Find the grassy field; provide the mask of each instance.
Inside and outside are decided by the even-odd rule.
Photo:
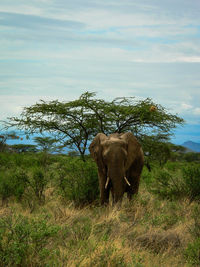
[[[0,210],[0,266],[110,266],[133,266],[137,267],[178,266],[200,266],[200,209],[199,198],[200,192],[198,186],[199,164],[195,164],[186,168],[185,163],[168,163],[162,170],[155,166],[150,174],[145,168],[138,196],[129,202],[125,196],[121,207],[103,207],[99,206],[96,165],[89,158],[86,164],[75,158],[50,156],[43,154],[0,154],[0,192],[2,203]],[[192,180],[192,185],[187,183]]]

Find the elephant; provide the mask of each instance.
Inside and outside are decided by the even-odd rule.
[[[138,193],[140,178],[144,164],[144,156],[142,148],[135,136],[130,132],[125,133],[114,133],[107,136],[103,133],[98,133],[90,145],[89,150],[92,157],[96,163],[98,168],[98,173],[100,192],[100,199],[101,205],[107,205],[109,202],[109,198],[110,190],[112,194],[113,204],[119,202],[121,203],[124,193],[127,192],[127,196],[130,201],[132,199],[132,195]]]

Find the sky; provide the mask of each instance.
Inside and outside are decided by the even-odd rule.
[[[0,120],[4,120],[8,117],[19,116],[22,111],[23,107],[33,105],[41,99],[67,101],[76,99],[83,93],[87,91],[97,93],[96,97],[108,100],[123,96],[141,99],[149,97],[166,108],[170,113],[176,114],[186,120],[186,125],[175,130],[175,135],[171,141],[180,144],[188,140],[200,143],[200,0],[194,0],[58,0],[0,0]]]

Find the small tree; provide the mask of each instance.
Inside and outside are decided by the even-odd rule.
[[[39,149],[40,150],[47,153],[50,152],[60,151],[60,147],[56,146],[57,141],[58,142],[56,139],[49,137],[43,137],[37,136],[39,137],[35,137],[34,140],[36,142]]]

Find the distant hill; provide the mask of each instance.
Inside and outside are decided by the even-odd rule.
[[[200,152],[200,143],[197,143],[192,141],[189,141],[185,142],[181,145],[187,148],[189,150],[195,152]]]

